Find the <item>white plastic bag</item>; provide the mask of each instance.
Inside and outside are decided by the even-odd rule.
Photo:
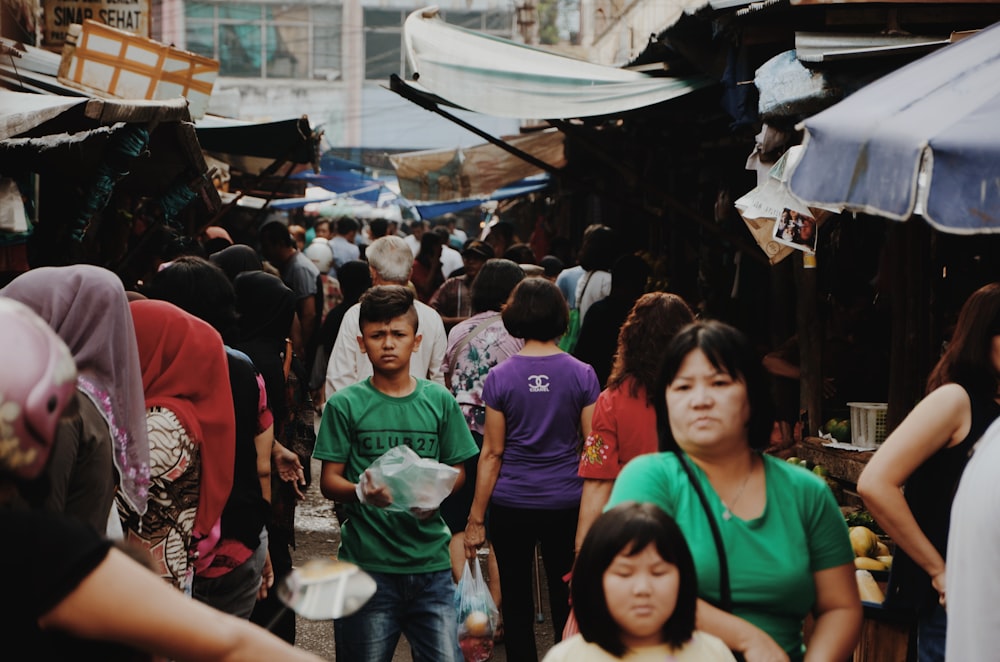
[[[493,658],[494,634],[499,614],[483,576],[478,558],[467,560],[462,577],[456,589],[456,603],[458,615],[458,640],[465,662],[485,662]]]
[[[459,472],[456,468],[419,456],[409,446],[401,445],[391,449],[375,460],[366,471],[372,484],[378,486],[387,486],[392,496],[392,503],[385,509],[397,511],[427,511],[439,508],[441,503],[451,492],[457,480]]]

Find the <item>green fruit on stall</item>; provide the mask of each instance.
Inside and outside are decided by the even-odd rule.
[[[851,430],[849,421],[845,420],[839,420],[830,428],[829,433],[832,436],[839,442],[844,443],[849,443],[851,440]]]

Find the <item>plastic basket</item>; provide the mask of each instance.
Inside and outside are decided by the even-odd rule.
[[[852,444],[859,447],[875,449],[886,439],[886,427],[885,422],[888,403],[858,402],[849,402],[851,421]]]

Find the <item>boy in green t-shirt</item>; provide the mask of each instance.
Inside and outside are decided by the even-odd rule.
[[[479,453],[456,400],[443,386],[409,375],[410,356],[421,344],[412,292],[403,286],[391,285],[371,288],[361,297],[359,346],[373,364],[373,377],[336,392],[326,403],[313,455],[322,462],[321,489],[324,496],[345,505],[347,517],[342,529],[339,558],[358,565],[375,579],[378,591],[358,613],[335,621],[336,659],[391,662],[401,632],[407,636],[415,662],[459,662],[454,590],[449,552],[450,532],[438,511],[400,512],[385,509],[393,502],[387,486],[374,487],[366,470],[382,453],[403,443],[421,456],[455,467],[460,472],[455,491],[464,481],[463,461]]]

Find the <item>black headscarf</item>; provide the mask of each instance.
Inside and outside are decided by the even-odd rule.
[[[262,262],[256,251],[249,246],[242,244],[235,244],[213,254],[208,258],[224,271],[231,282],[235,280],[238,275],[244,272],[262,270]]]
[[[239,317],[240,341],[235,347],[248,355],[264,378],[269,405],[275,417],[276,427],[287,420],[288,409],[283,366],[286,348],[286,339],[290,334],[295,312],[295,294],[277,277],[261,271],[251,271],[237,275],[234,283]]]
[[[368,263],[360,260],[353,260],[345,263],[338,269],[337,274],[343,296],[343,301],[328,313],[318,333],[318,342],[324,346],[327,356],[331,355],[343,318],[347,310],[357,303],[363,293],[372,286],[371,276]]]

